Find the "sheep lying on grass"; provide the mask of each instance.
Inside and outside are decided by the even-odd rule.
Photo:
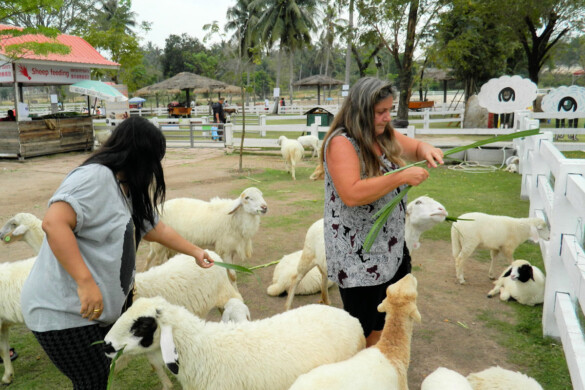
[[[24,321],[20,302],[22,287],[37,257],[13,262],[0,263],[0,357],[2,358],[4,366],[4,373],[2,377],[2,382],[6,384],[11,383],[14,377],[14,369],[10,359],[9,330],[12,325],[19,324],[24,324]]]
[[[195,316],[184,308],[169,303],[161,297],[138,299],[116,322],[105,337],[104,350],[111,358],[124,347],[124,354],[141,354],[151,352],[162,356],[169,369],[174,373],[184,389],[211,389],[234,390],[248,389],[263,390],[287,390],[297,377],[320,365],[347,359],[365,347],[365,339],[359,321],[341,309],[320,305],[309,305],[260,320],[239,323],[207,322]]]
[[[519,245],[529,239],[537,243],[540,237],[545,240],[549,240],[549,230],[545,221],[539,218],[514,218],[506,216],[490,215],[477,212],[460,215],[457,222],[453,223],[451,230],[452,252],[455,261],[456,275],[459,283],[465,284],[463,268],[465,260],[478,248],[489,249],[491,253],[491,262],[489,272],[489,278],[495,279],[493,270],[495,258],[501,253],[510,265],[512,263],[514,252]]]
[[[411,340],[414,322],[420,322],[421,318],[416,304],[417,292],[417,280],[412,274],[408,274],[399,281],[387,288],[387,296],[378,307],[378,311],[386,313],[386,320],[380,339],[376,345],[361,351],[354,356],[347,360],[318,367],[306,374],[300,376],[289,390],[339,389],[354,390],[394,390],[408,390],[407,375],[410,359]]]
[[[507,301],[513,299],[522,304],[533,306],[544,302],[545,277],[540,269],[532,265],[526,260],[519,259],[514,261],[502,274],[494,283],[495,287],[488,293],[488,299],[499,293],[501,301]]]
[[[420,248],[419,238],[423,232],[429,230],[437,224],[443,222],[448,215],[444,206],[435,200],[427,196],[421,196],[408,203],[406,211],[405,232],[405,239],[407,247],[411,252]]]
[[[283,256],[276,266],[273,274],[272,283],[267,289],[267,294],[271,296],[278,296],[286,291],[290,289],[293,277],[297,272],[299,262],[301,258],[302,250],[300,250],[284,256]],[[300,281],[295,290],[295,295],[309,295],[319,292],[321,288],[322,276],[318,268],[313,267],[310,271],[305,274]],[[328,288],[334,285],[333,281],[328,281]]]
[[[324,237],[324,221],[321,219],[311,225],[306,234],[302,253],[297,266],[296,272],[290,276],[290,280],[287,299],[285,305],[285,310],[289,310],[292,306],[292,304],[296,290],[300,282],[309,271],[316,266],[321,275],[321,299],[322,303],[329,305],[330,303],[328,292],[328,283],[327,268]]]
[[[298,140],[304,148],[311,148],[312,150],[312,156],[310,157],[317,157],[319,153],[319,140],[316,136],[312,135],[305,135],[297,138],[297,142]]]
[[[0,230],[0,240],[6,244],[9,244],[23,239],[37,254],[41,247],[45,234],[42,228],[42,221],[34,215],[29,213],[18,213],[8,220]]]
[[[304,149],[300,142],[296,140],[291,140],[284,136],[280,136],[277,142],[281,147],[281,153],[285,163],[285,167],[287,171],[291,173],[293,180],[296,180],[295,172],[295,168],[297,164],[301,161],[304,153]]]
[[[423,381],[421,385],[421,390],[473,390],[467,378],[455,371],[443,367],[439,367],[432,373],[427,376]]]
[[[522,373],[509,370],[496,366],[476,373],[472,373],[467,376],[467,379],[474,390],[491,390],[495,389],[500,390],[543,390],[542,386],[534,379]]]
[[[260,190],[254,187],[249,187],[244,190],[237,199],[227,199],[213,198],[208,202],[201,200],[189,198],[179,198],[166,201],[162,206],[161,221],[170,226],[186,239],[201,247],[212,247],[227,263],[232,263],[236,255],[243,261],[252,255],[252,238],[258,230],[260,223],[260,216],[267,212],[267,205]],[[158,243],[152,242],[147,258],[145,270],[163,262],[176,253]]]

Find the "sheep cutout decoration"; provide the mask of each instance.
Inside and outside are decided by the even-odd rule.
[[[568,87],[564,86],[552,89],[542,98],[541,107],[543,112],[552,114],[563,113],[575,113],[575,118],[568,118],[568,128],[577,128],[579,115],[585,113],[585,88],[579,86],[573,85]],[[565,128],[565,118],[561,119],[556,119],[556,127]],[[563,138],[563,134],[555,134],[555,140],[558,139]],[[577,140],[576,134],[569,135],[569,138]]]

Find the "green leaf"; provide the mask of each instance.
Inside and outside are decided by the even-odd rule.
[[[387,204],[374,215],[373,218],[377,218],[372,228],[366,237],[365,241],[363,246],[366,252],[369,252],[379,232],[385,223],[391,213],[398,203],[405,197],[408,192],[412,187],[408,186],[403,190]]]
[[[279,263],[280,261],[281,260],[278,260],[274,261],[267,263],[255,266],[249,268],[249,270],[253,270],[261,268],[265,268]]]
[[[118,351],[112,361],[110,366],[110,370],[108,378],[107,386],[106,390],[110,390],[112,385],[114,376],[115,368],[116,363],[118,359],[122,354],[125,348],[125,345],[123,348]]]
[[[222,262],[218,261],[214,261],[214,265],[215,265],[229,269],[231,269],[239,272],[253,274],[253,271],[250,269],[239,265]]]

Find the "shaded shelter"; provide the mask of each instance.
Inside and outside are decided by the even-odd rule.
[[[450,74],[451,68],[446,70],[437,68],[426,68],[424,71],[424,78],[432,79],[443,82],[443,90],[444,94],[443,95],[444,99],[443,102],[446,103],[447,99],[448,81],[457,79]]]
[[[317,104],[320,104],[320,92],[321,86],[343,85],[344,82],[333,78],[326,75],[315,75],[297,81],[292,84],[295,86],[317,86],[318,101]]]

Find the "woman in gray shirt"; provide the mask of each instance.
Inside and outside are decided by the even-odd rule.
[[[30,274],[23,287],[21,301],[25,322],[53,362],[73,383],[74,389],[106,389],[110,363],[99,345],[91,344],[103,339],[110,327],[121,314],[127,304],[131,304],[135,267],[136,249],[141,238],[161,244],[194,257],[197,264],[205,269],[214,263],[206,252],[187,241],[157,218],[156,205],[162,203],[165,197],[165,184],[161,161],[165,154],[166,142],[161,130],[142,117],[133,117],[122,121],[104,144],[79,167],[70,172],[49,201],[49,206],[42,223],[46,236]]]

